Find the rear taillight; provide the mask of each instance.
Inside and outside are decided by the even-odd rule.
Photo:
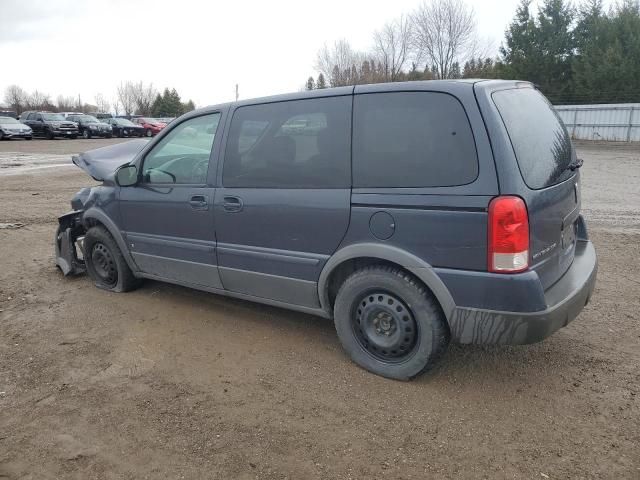
[[[499,273],[512,273],[524,271],[528,268],[529,260],[529,225],[527,207],[521,198],[513,196],[501,196],[493,199],[489,205],[488,216],[488,271]]]

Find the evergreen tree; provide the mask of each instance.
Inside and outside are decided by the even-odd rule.
[[[527,80],[537,82],[540,76],[537,69],[537,65],[542,55],[537,48],[537,34],[535,22],[530,12],[530,6],[531,0],[521,0],[516,12],[515,17],[505,33],[505,42],[500,48],[503,63],[505,67],[503,72],[507,78]]]
[[[316,84],[316,88],[319,89],[323,89],[327,88],[326,81],[324,76],[321,72],[318,76]]]
[[[189,100],[183,104],[182,113],[186,113],[190,111],[195,110],[196,107],[193,101],[191,99]]]
[[[310,76],[307,80],[305,87],[306,90],[313,90],[315,87],[315,82],[312,76]]]
[[[536,37],[538,47],[543,54],[538,67],[542,75],[536,82],[544,93],[549,96],[551,100],[564,98],[573,94],[573,78],[571,65],[573,60],[575,46],[572,26],[575,16],[574,9],[564,0],[545,0],[538,13],[538,17]]]

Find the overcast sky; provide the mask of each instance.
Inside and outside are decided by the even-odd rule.
[[[199,106],[233,100],[235,84],[239,84],[241,99],[299,90],[308,76],[315,73],[314,66],[317,51],[324,44],[344,37],[357,49],[365,50],[371,47],[373,31],[389,20],[414,9],[421,0],[330,0],[316,1],[294,0],[233,0],[221,2],[202,0],[0,0],[0,103],[7,85],[17,84],[29,91],[37,89],[50,95],[54,101],[57,95],[81,95],[83,102],[93,103],[96,93],[102,93],[110,100],[114,98],[116,86],[126,80],[152,82],[156,88],[175,87],[186,102],[190,97]],[[492,43],[495,54],[503,39],[504,31],[514,15],[518,0],[468,0],[475,10],[480,35]]]

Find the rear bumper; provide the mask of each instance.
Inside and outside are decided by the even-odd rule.
[[[453,340],[460,343],[489,344],[526,344],[539,342],[574,320],[588,302],[595,286],[597,271],[597,257],[592,243],[587,240],[579,240],[576,245],[575,257],[572,265],[562,278],[544,293],[546,309],[533,312],[517,312],[461,307],[456,307],[449,323]]]

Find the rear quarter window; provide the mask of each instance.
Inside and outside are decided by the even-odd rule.
[[[353,187],[401,188],[440,187],[464,185],[472,182],[478,177],[478,161],[475,143],[469,121],[462,105],[456,98],[448,94],[433,92],[389,92],[357,95],[354,100],[353,167]]]
[[[524,181],[532,189],[540,189],[554,185],[571,177],[573,173],[567,169],[573,158],[573,149],[569,135],[562,121],[546,98],[534,88],[518,88],[494,92],[492,96],[505,125]]]

